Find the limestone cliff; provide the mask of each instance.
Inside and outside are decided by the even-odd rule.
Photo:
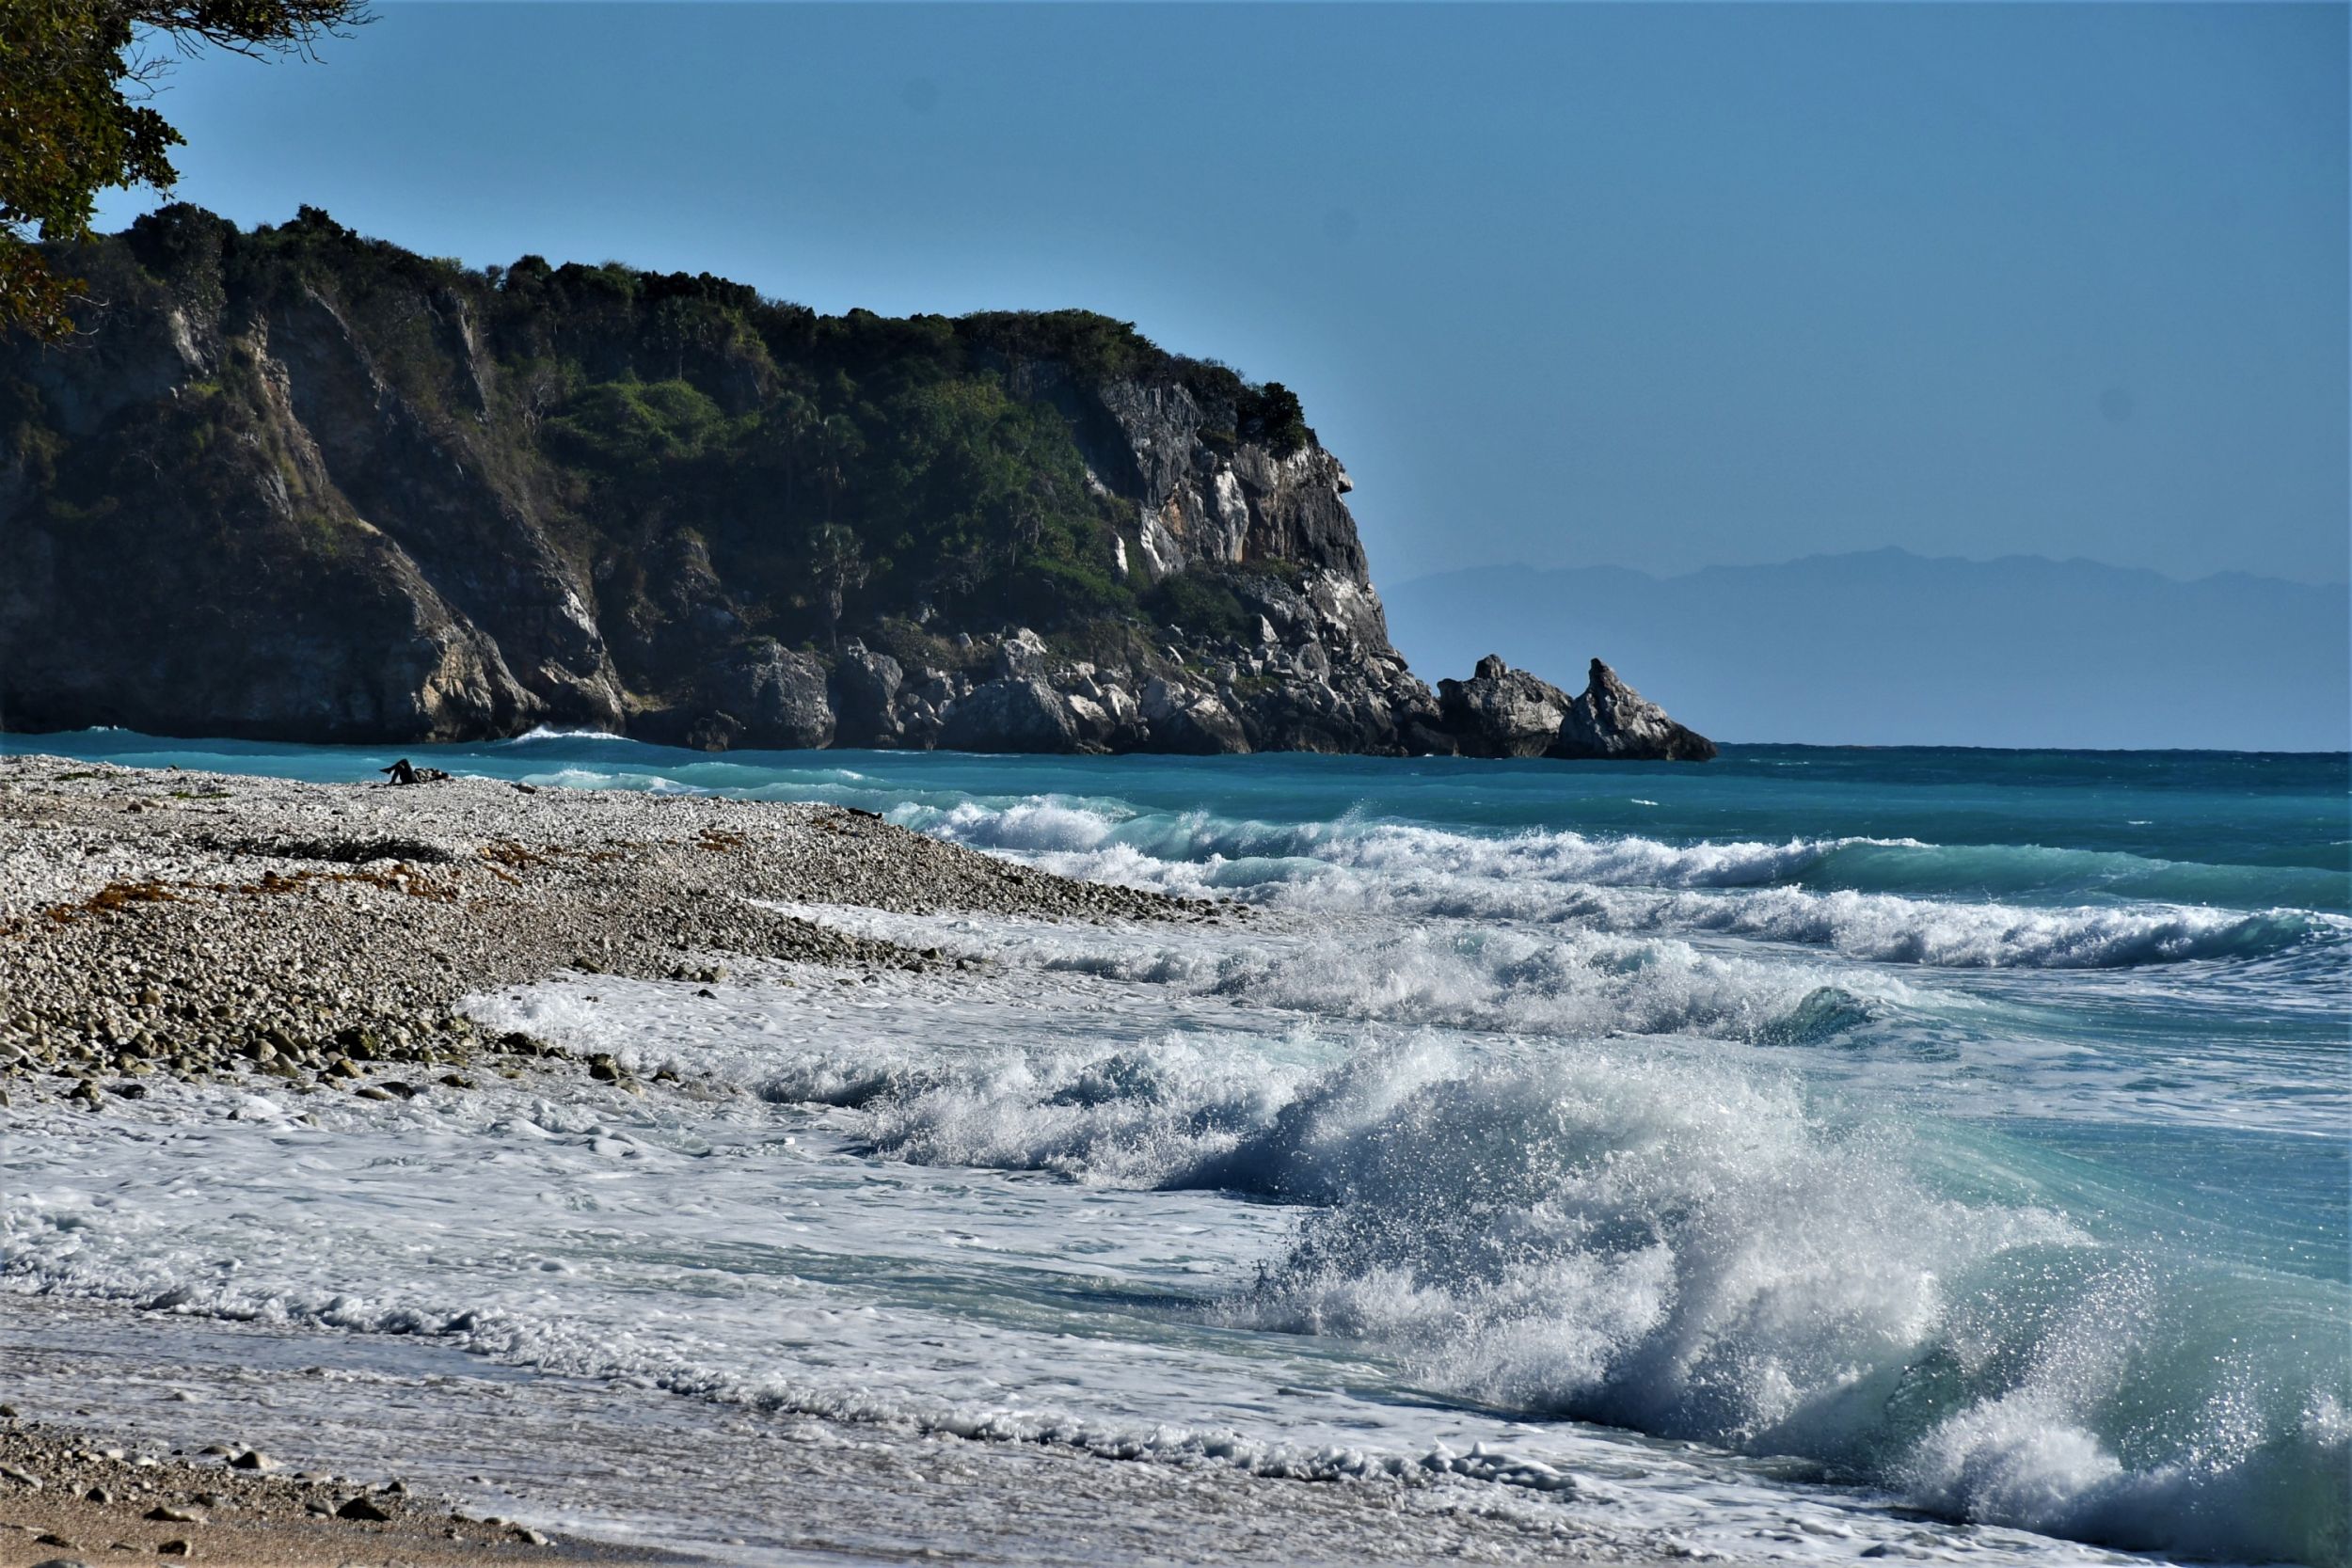
[[[477,272],[357,237],[316,212],[253,233],[180,206],[70,258],[94,293],[84,337],[63,346],[0,345],[0,726],[25,730],[111,723],[157,733],[404,742],[507,736],[539,725],[594,726],[691,746],[1548,753],[1497,741],[1486,709],[1442,706],[1392,647],[1345,497],[1351,483],[1284,389],[1160,351],[1121,324],[1081,314],[826,318],[720,279],[539,261]],[[1656,724],[1586,704],[1587,754],[1696,754]]]

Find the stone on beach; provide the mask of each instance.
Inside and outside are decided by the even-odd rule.
[[[461,1091],[501,1060],[580,1073],[637,1093],[628,1064],[573,1057],[523,1035],[484,1032],[459,1009],[467,995],[573,968],[641,978],[717,983],[727,970],[713,958],[735,953],[866,970],[917,970],[954,961],[829,928],[753,902],[864,904],[909,912],[960,910],[1073,918],[1193,919],[1222,906],[1036,874],[842,808],[568,790],[523,796],[494,781],[453,779],[421,791],[239,777],[234,808],[219,805],[202,774],[76,767],[61,757],[0,757],[0,942],[11,981],[0,1006],[0,1085],[123,1115],[167,1080],[281,1085],[298,1095],[336,1086],[381,1105],[415,1098],[421,1084]]]

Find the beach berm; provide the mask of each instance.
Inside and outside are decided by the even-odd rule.
[[[845,934],[753,903],[853,904],[909,912],[965,911],[1076,919],[1210,920],[1227,906],[1067,879],[938,842],[850,809],[624,791],[529,790],[491,780],[339,784],[86,765],[46,755],[0,758],[0,950],[8,982],[0,1002],[0,1093],[74,1099],[93,1111],[146,1094],[144,1080],[272,1077],[302,1089],[382,1099],[464,1092],[478,1075],[547,1063],[626,1083],[624,1069],[514,1033],[490,1034],[456,1009],[466,995],[570,970],[718,983],[734,955],[869,969],[917,969],[944,961],[936,954]]]

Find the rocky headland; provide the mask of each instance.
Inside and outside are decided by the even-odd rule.
[[[358,237],[317,211],[253,232],[179,205],[64,260],[92,284],[86,333],[69,344],[0,343],[0,728],[39,731],[109,724],[159,734],[406,744],[580,726],[701,748],[895,747],[1039,752],[1250,752],[1697,758],[1712,750],[1608,676],[1573,700],[1520,673],[1480,673],[1441,701],[1394,649],[1346,499],[1353,483],[1284,388],[1159,350],[1123,324],[1084,313],[824,317],[715,277],[521,261],[479,272]]]

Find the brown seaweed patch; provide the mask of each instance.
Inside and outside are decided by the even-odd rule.
[[[52,921],[58,924],[68,924],[90,914],[116,913],[135,904],[179,901],[179,895],[161,880],[149,879],[142,881],[119,881],[109,883],[78,903],[53,906],[46,912]]]

